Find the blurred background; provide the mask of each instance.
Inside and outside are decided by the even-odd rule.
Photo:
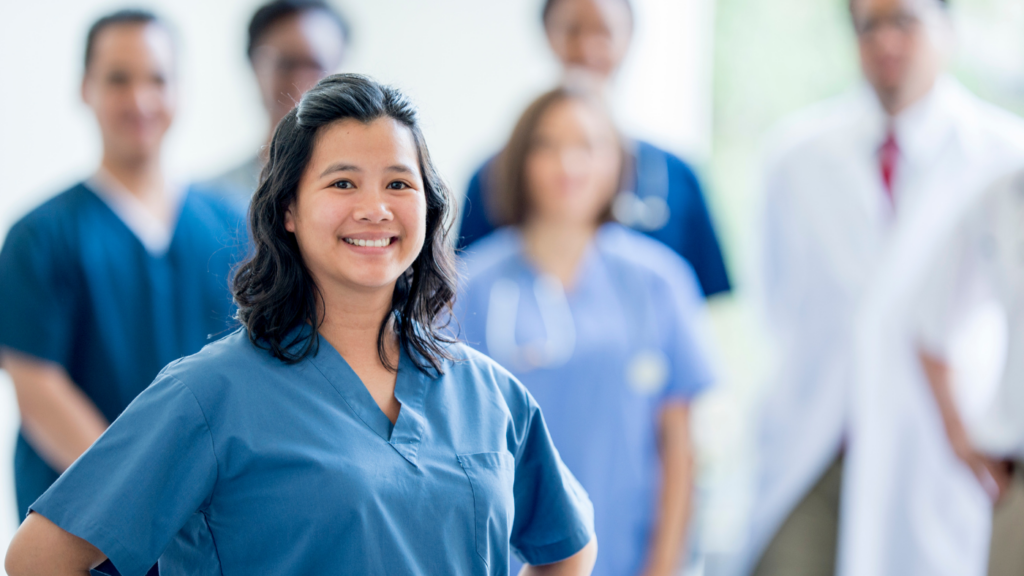
[[[811,103],[838,94],[858,82],[856,49],[845,0],[636,0],[635,42],[617,82],[614,112],[631,133],[680,155],[698,169],[737,290],[711,303],[721,380],[716,389],[701,399],[696,422],[701,468],[695,549],[712,563],[735,549],[749,501],[752,452],[750,417],[765,379],[766,352],[749,291],[754,224],[759,202],[756,184],[761,139],[780,118]],[[523,106],[558,80],[557,67],[543,37],[539,0],[384,0],[360,2],[335,2],[348,17],[354,34],[343,70],[365,73],[404,89],[419,106],[431,152],[450,186],[461,195],[475,169],[501,146]],[[90,174],[100,153],[97,130],[79,95],[85,34],[91,21],[126,4],[104,0],[39,0],[4,5],[0,22],[0,170],[0,238],[19,217],[51,195]],[[257,0],[166,0],[134,4],[160,13],[174,25],[179,45],[182,104],[165,153],[172,171],[183,178],[202,180],[250,158],[268,131],[245,50],[246,26]],[[952,3],[959,43],[954,74],[978,95],[1019,113],[1024,113],[1024,4],[1017,0],[973,0]],[[0,550],[4,550],[16,526],[11,463],[18,416],[12,386],[0,371]]]

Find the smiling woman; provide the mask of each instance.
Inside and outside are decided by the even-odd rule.
[[[302,343],[284,341],[290,329],[301,321],[331,333],[334,327],[324,307],[327,302],[346,302],[345,293],[395,284],[393,293],[376,292],[388,301],[376,303],[388,309],[377,329],[378,354],[384,367],[395,368],[393,351],[387,350],[388,332],[393,329],[436,370],[447,355],[443,345],[447,340],[434,320],[448,305],[454,294],[454,266],[445,223],[452,205],[450,194],[434,168],[412,107],[401,95],[349,74],[326,78],[309,97],[283,119],[272,142],[269,161],[253,200],[250,223],[257,248],[254,257],[238,271],[235,289],[241,317],[254,343],[268,347],[275,357],[294,362],[315,351],[317,340],[309,336]],[[324,298],[326,290],[338,298]],[[386,246],[368,246],[386,240]]]
[[[237,273],[234,289],[244,327],[198,353],[168,366],[93,446],[33,506],[6,555],[9,574],[85,574],[108,558],[122,575],[142,575],[159,558],[160,574],[508,574],[511,550],[528,563],[524,574],[589,575],[597,553],[590,499],[558,457],[537,404],[521,384],[492,361],[441,334],[454,291],[453,257],[446,221],[451,202],[432,165],[411,104],[397,91],[354,74],[324,78],[279,125],[249,214],[255,252]]]

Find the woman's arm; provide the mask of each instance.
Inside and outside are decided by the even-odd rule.
[[[90,570],[100,565],[107,558],[104,554],[87,541],[69,533],[38,513],[31,513],[17,531],[8,549],[5,561],[5,568],[8,576],[89,576]]]
[[[661,495],[655,512],[656,522],[649,545],[645,576],[664,576],[676,574],[685,552],[685,542],[690,514],[693,483],[693,456],[690,438],[689,417],[689,405],[679,402],[672,402],[662,409],[660,416],[659,450],[662,464]]]
[[[95,405],[71,380],[64,369],[58,365],[5,349],[3,350],[1,367],[9,373],[14,384],[22,421],[22,429],[33,447],[53,469],[63,473],[107,428],[108,423]]]
[[[584,548],[574,555],[562,561],[538,566],[525,565],[518,576],[589,576],[593,569],[597,556],[597,541],[595,536]]]

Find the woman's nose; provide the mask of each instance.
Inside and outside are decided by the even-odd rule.
[[[392,220],[393,215],[387,202],[387,196],[380,191],[370,191],[359,195],[354,213],[355,220],[374,223]]]

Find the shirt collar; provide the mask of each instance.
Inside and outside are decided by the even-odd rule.
[[[137,238],[149,254],[157,257],[166,254],[171,242],[186,191],[184,186],[169,182],[165,188],[172,206],[170,221],[165,222],[155,216],[138,197],[133,194],[108,171],[100,167],[84,184],[100,198]]]
[[[938,78],[930,91],[922,98],[895,116],[890,116],[885,112],[874,93],[871,93],[873,106],[870,139],[874,151],[879,151],[889,132],[892,128],[903,161],[915,164],[926,164],[940,151],[949,133],[955,128],[959,112],[962,107],[957,82],[944,74]]]

